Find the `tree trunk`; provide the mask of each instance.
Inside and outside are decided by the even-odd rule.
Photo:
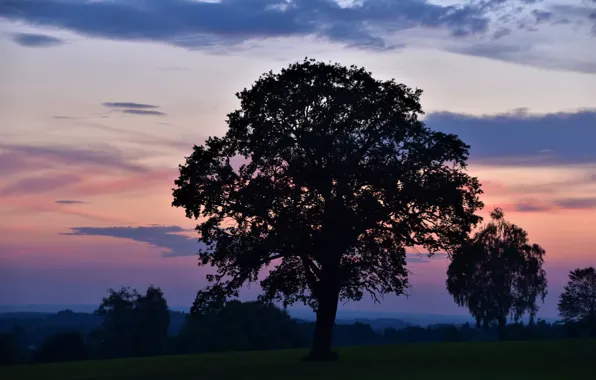
[[[498,337],[499,341],[504,341],[506,338],[506,329],[507,319],[504,317],[500,317],[498,321]]]
[[[319,303],[316,315],[316,321],[313,342],[310,353],[305,359],[311,361],[326,361],[337,360],[337,355],[332,349],[333,329],[337,312],[339,296],[339,289],[333,286],[323,288],[321,294],[318,300]]]

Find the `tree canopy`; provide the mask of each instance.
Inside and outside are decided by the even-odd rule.
[[[241,108],[227,115],[228,131],[223,137],[209,137],[203,145],[195,147],[180,169],[179,179],[175,181],[173,206],[185,208],[187,217],[198,219],[197,231],[205,246],[199,250],[199,265],[217,267],[217,273],[206,276],[211,285],[201,293],[205,302],[216,304],[236,295],[245,282],[259,282],[263,290],[261,301],[280,301],[286,306],[300,301],[310,306],[318,313],[312,357],[329,357],[332,327],[339,300],[360,300],[366,292],[376,299],[386,293],[402,294],[408,285],[405,257],[407,247],[423,247],[427,252],[452,251],[461,245],[480,218],[474,213],[482,207],[480,183],[465,172],[469,146],[454,135],[433,131],[421,121],[420,91],[389,80],[377,80],[363,68],[342,66],[306,59],[274,73],[269,72],[261,76],[252,87],[236,94]],[[257,276],[267,266],[271,270],[262,281]]]
[[[195,302],[180,336],[183,349],[189,352],[210,352],[223,351],[280,349],[302,347],[305,342],[302,332],[297,322],[290,317],[288,313],[273,305],[256,301],[246,302],[234,300],[226,302],[220,309],[200,309]]]
[[[577,322],[582,321],[589,322],[594,325],[596,331],[596,270],[593,266],[588,268],[576,269],[569,273],[569,281],[559,299],[558,308],[561,317],[567,322]]]
[[[108,289],[108,296],[103,298],[102,302],[95,313],[103,317],[101,325],[93,331],[92,335],[97,342],[98,350],[106,356],[120,357],[137,355],[138,356],[163,354],[166,348],[166,344],[170,317],[168,306],[161,289],[150,286],[144,295],[125,287],[117,291],[112,289]]]
[[[547,293],[546,271],[542,268],[545,252],[539,245],[529,243],[527,232],[521,228],[505,220],[503,211],[497,207],[491,214],[492,221],[474,235],[470,242],[453,253],[448,270],[447,288],[457,304],[468,308],[470,312],[476,319],[478,324],[488,328],[490,324],[495,323],[503,330],[509,316],[517,321],[527,312],[533,319],[538,309],[535,300],[539,297],[543,300]]]

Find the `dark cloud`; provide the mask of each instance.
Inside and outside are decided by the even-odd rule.
[[[513,204],[514,210],[518,212],[542,212],[551,211],[556,209],[573,210],[590,210],[596,208],[596,197],[587,197],[585,198],[565,198],[553,199],[541,202],[534,200],[527,200],[519,201]]]
[[[519,110],[508,114],[489,116],[469,116],[444,112],[429,114],[425,120],[426,124],[433,129],[456,134],[471,147],[471,162],[493,165],[519,165],[538,166],[581,163],[596,163],[596,111],[581,111],[574,113],[558,113],[542,115],[531,115]]]
[[[542,10],[534,9],[533,11],[532,9],[532,14],[535,18],[535,21],[538,23],[546,22],[547,21],[551,21],[553,18],[553,13],[551,12]]]
[[[120,40],[135,40],[156,41],[188,48],[206,47],[224,44],[234,44],[250,39],[272,37],[313,35],[353,45],[377,48],[383,47],[384,43],[376,33],[380,30],[393,32],[415,27],[442,28],[450,31],[454,37],[488,32],[490,20],[488,13],[499,9],[504,12],[504,1],[473,1],[457,6],[442,6],[419,0],[364,0],[358,5],[343,7],[333,0],[223,0],[217,3],[185,0],[116,0],[112,1],[4,0],[0,5],[0,16],[9,20],[26,22],[34,25],[66,29],[83,35]]]
[[[493,39],[499,39],[506,36],[511,34],[512,32],[513,31],[509,28],[501,28],[499,29],[493,33]]]
[[[203,245],[196,239],[178,234],[189,231],[179,226],[169,226],[151,225],[147,227],[107,227],[103,228],[89,227],[79,227],[71,228],[72,232],[66,233],[61,233],[62,235],[81,236],[102,236],[126,239],[149,244],[155,247],[166,249],[168,251],[162,255],[166,257],[194,256]]]
[[[129,102],[103,102],[102,105],[109,108],[116,108],[137,109],[155,109],[160,107],[158,106],[148,104]]]
[[[160,107],[159,106],[148,104],[139,103],[131,102],[103,102],[102,105],[109,108],[122,110],[120,111],[125,114],[142,115],[161,116],[165,116],[166,113],[154,110]]]
[[[377,50],[401,49],[402,43],[389,44],[386,38],[389,34],[417,27],[448,30],[452,37],[476,36],[485,41],[500,39],[511,33],[513,29],[534,31],[542,24],[556,25],[570,22],[570,18],[576,20],[581,9],[586,12],[589,7],[572,6],[535,8],[540,1],[524,0],[469,0],[458,5],[442,6],[423,0],[363,0],[350,6],[342,6],[333,0],[223,0],[216,2],[189,0],[122,0],[100,1],[50,0],[3,0],[0,4],[0,18],[45,27],[68,30],[86,36],[118,40],[159,42],[189,49],[238,48],[245,41],[272,37],[313,36],[355,47]],[[548,63],[535,59],[526,61],[503,53],[498,45],[484,49],[482,45],[459,49],[459,53],[485,57],[535,66],[595,73],[596,66],[588,63]]]
[[[558,199],[553,202],[556,206],[567,209],[591,209],[596,208],[596,197],[588,197],[586,198],[580,198]]]
[[[551,205],[545,204],[541,204],[537,202],[531,201],[522,201],[519,203],[515,204],[515,210],[519,212],[537,212],[548,211],[552,209]]]
[[[11,36],[12,41],[22,46],[29,47],[51,47],[60,45],[64,43],[62,40],[55,37],[50,36],[41,34],[23,33],[16,33]],[[1,15],[2,5],[0,5],[0,17]]]
[[[58,204],[72,205],[73,204],[89,204],[90,202],[75,200],[56,200],[55,203]]]
[[[168,114],[158,111],[150,110],[130,109],[126,109],[121,112],[128,114],[141,115],[142,115],[164,116]]]
[[[69,146],[38,146],[0,143],[0,173],[9,174],[23,170],[28,170],[32,171],[54,167],[74,167],[82,165],[88,167],[101,167],[131,172],[144,173],[148,171],[146,167],[130,162],[120,151],[106,147],[104,150],[86,149]]]
[[[71,232],[67,233],[61,233],[61,235],[80,236],[102,236],[126,239],[149,244],[155,247],[167,249],[168,253],[164,253],[164,257],[194,256],[200,248],[205,246],[198,239],[185,236],[179,234],[191,231],[178,226],[166,226],[154,224],[149,225],[141,227],[79,227],[71,228]],[[427,263],[432,260],[443,259],[448,256],[444,253],[437,253],[430,257],[426,254],[408,253],[406,259],[408,263]]]

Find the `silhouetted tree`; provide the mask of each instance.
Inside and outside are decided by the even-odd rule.
[[[0,366],[14,365],[19,363],[20,355],[20,349],[19,345],[18,340],[15,334],[11,333],[0,333]]]
[[[135,301],[133,318],[135,326],[135,333],[136,353],[143,356],[164,354],[166,352],[168,339],[168,330],[170,322],[170,314],[168,308],[167,302],[160,288],[150,286],[144,295],[138,295]]]
[[[195,302],[181,336],[182,349],[187,352],[198,352],[277,349],[303,347],[306,341],[296,321],[291,318],[288,313],[271,304],[266,304],[258,301],[248,302],[241,302],[237,300],[227,301],[221,309],[203,309]]]
[[[100,326],[94,330],[92,337],[99,341],[99,345],[100,355],[108,357],[120,357],[134,355],[134,316],[133,312],[135,300],[138,296],[137,292],[123,286],[120,290],[108,289],[108,296],[103,298],[101,304],[94,313],[104,317]]]
[[[479,219],[474,213],[482,204],[477,197],[481,193],[479,181],[465,173],[469,147],[455,136],[429,130],[417,117],[422,113],[419,101],[421,92],[395,82],[376,80],[363,68],[339,66],[306,59],[301,63],[294,63],[277,74],[270,72],[260,77],[252,87],[237,94],[242,107],[228,115],[228,130],[224,137],[210,137],[203,146],[195,146],[192,154],[180,168],[180,177],[175,183],[173,206],[184,207],[188,218],[202,219],[197,229],[205,246],[199,250],[199,265],[217,267],[217,274],[206,276],[212,284],[206,291],[218,302],[235,295],[244,283],[259,281],[257,275],[267,265],[275,266],[261,283],[263,301],[282,301],[285,306],[301,301],[315,310],[317,321],[310,359],[325,360],[336,357],[331,351],[332,331],[339,300],[360,300],[367,291],[376,301],[379,294],[390,293],[401,294],[407,286],[406,247],[425,247],[429,252],[448,251],[462,242]],[[250,161],[237,167],[233,164],[240,156]]]
[[[100,351],[104,356],[117,357],[136,355],[158,355],[166,352],[170,319],[167,303],[160,288],[150,286],[144,295],[139,294],[136,290],[122,287],[119,291],[108,289],[109,296],[104,298],[96,313],[104,317],[103,322],[92,334]]]
[[[493,323],[497,324],[502,339],[508,316],[517,321],[527,312],[532,318],[537,312],[536,300],[539,296],[543,300],[547,293],[547,285],[546,272],[542,268],[545,252],[538,244],[529,245],[527,232],[514,224],[504,220],[504,213],[497,207],[491,214],[492,221],[477,233],[470,242],[452,255],[448,270],[447,289],[458,305],[467,307],[476,320],[478,325],[487,328]]]
[[[84,360],[88,357],[88,351],[81,334],[74,332],[57,334],[46,339],[37,351],[35,355],[35,360],[39,362],[56,362]]]
[[[596,270],[593,266],[588,268],[576,269],[569,273],[569,281],[559,299],[558,308],[560,315],[566,323],[575,323],[579,322],[588,326],[592,335],[596,335]]]

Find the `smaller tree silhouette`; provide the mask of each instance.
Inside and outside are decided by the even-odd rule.
[[[447,289],[458,305],[467,307],[476,320],[478,326],[486,329],[496,323],[498,327],[500,339],[503,339],[508,316],[517,322],[527,312],[533,320],[538,308],[535,301],[539,296],[543,300],[547,293],[546,271],[542,268],[545,252],[538,244],[529,244],[527,232],[515,225],[504,220],[504,212],[497,207],[491,214],[492,221],[472,237],[470,241],[452,255],[448,270]]]
[[[151,285],[143,296],[135,290],[124,287],[117,291],[112,289],[108,289],[108,296],[103,298],[102,302],[95,313],[104,317],[103,322],[91,335],[98,341],[101,355],[108,357],[123,357],[137,355],[142,356],[159,355],[165,353],[168,329],[170,322],[170,317],[167,302],[160,288]]]
[[[569,281],[559,299],[558,307],[559,313],[566,323],[573,322],[584,322],[591,326],[591,330],[592,336],[596,331],[596,269],[592,267],[581,269],[575,269],[569,273]]]

